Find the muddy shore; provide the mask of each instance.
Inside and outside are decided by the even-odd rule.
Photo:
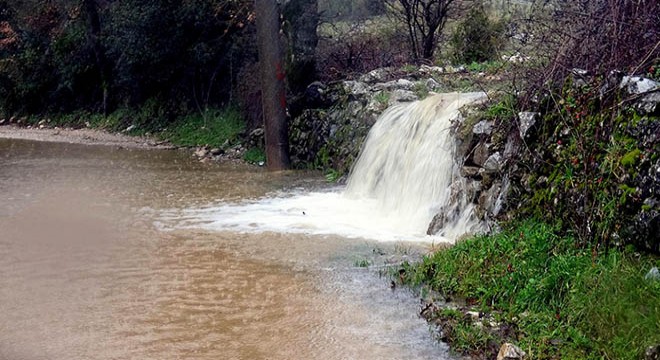
[[[162,149],[172,149],[177,148],[167,142],[146,137],[132,136],[105,132],[100,130],[83,128],[84,129],[56,128],[29,128],[12,125],[0,126],[0,138],[18,139],[39,141],[71,143],[89,145],[95,145],[114,146],[128,148],[136,148],[147,149],[151,148]]]

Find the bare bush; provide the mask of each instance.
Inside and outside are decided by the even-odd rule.
[[[319,75],[322,80],[334,80],[364,73],[377,68],[391,66],[400,66],[410,61],[408,44],[396,28],[388,25],[381,27],[374,26],[374,22],[361,22],[343,26],[327,24],[325,34],[320,37],[317,52]]]

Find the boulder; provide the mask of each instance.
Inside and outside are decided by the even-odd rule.
[[[199,158],[203,158],[206,157],[209,153],[208,149],[204,148],[205,147],[201,147],[197,149],[196,149],[193,155]]]
[[[434,235],[438,233],[444,226],[447,222],[448,220],[447,215],[443,212],[445,211],[441,211],[435,215],[432,220],[427,229],[427,235]]]
[[[484,142],[480,142],[474,147],[473,154],[473,160],[474,164],[479,165],[477,166],[483,167],[487,160],[489,156],[489,145]]]
[[[440,73],[444,73],[445,71],[446,70],[441,67],[435,66],[421,65],[418,72],[426,74]]]
[[[540,113],[534,112],[521,112],[518,114],[519,122],[519,129],[520,137],[523,139],[527,137],[530,129],[532,129],[536,124]]]
[[[488,158],[483,165],[484,169],[490,172],[498,172],[502,169],[503,163],[501,153],[497,152],[488,157]]]
[[[387,80],[391,77],[393,69],[389,68],[382,68],[373,70],[366,74],[360,77],[360,81],[371,84],[388,81]]]
[[[399,79],[397,80],[375,84],[372,88],[376,91],[383,91],[404,90],[412,90],[415,85],[412,81],[405,79]]]
[[[658,281],[660,280],[660,270],[656,267],[652,267],[649,272],[645,275],[645,279],[647,280]]]
[[[473,133],[477,135],[488,135],[492,134],[494,122],[492,121],[483,120],[474,125],[473,129]]]
[[[399,89],[392,91],[388,102],[390,106],[393,105],[403,102],[410,102],[418,100],[418,97],[411,91]]]
[[[349,95],[358,96],[366,95],[368,91],[368,89],[367,85],[361,82],[355,81],[349,80],[351,81],[344,81],[343,84],[345,90]]]
[[[504,343],[500,349],[497,356],[497,360],[520,360],[524,358],[526,354],[523,350],[516,346],[510,343]]]
[[[660,92],[655,91],[646,95],[635,104],[635,106],[640,113],[645,114],[660,114]]]
[[[645,352],[645,356],[644,359],[647,360],[660,360],[660,344],[657,345],[648,347]]]
[[[431,78],[430,78],[426,80],[425,85],[427,89],[431,91],[435,91],[441,88],[441,86],[435,79]]]
[[[660,89],[660,83],[650,79],[638,76],[624,76],[619,86],[620,89],[624,89],[627,93],[633,95],[637,95],[646,93]]]

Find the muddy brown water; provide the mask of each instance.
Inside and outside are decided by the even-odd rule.
[[[192,230],[160,231],[154,224],[160,211],[198,206],[219,199],[231,200],[260,197],[289,188],[318,188],[324,186],[319,174],[299,172],[272,174],[250,166],[231,164],[202,164],[191,159],[188,152],[137,149],[0,139],[0,359],[449,359],[446,347],[436,342],[427,324],[418,317],[419,300],[406,290],[389,288],[389,279],[378,276],[378,266],[428,250],[421,245],[405,243],[383,243],[329,236],[315,236],[270,233],[246,234]],[[355,265],[364,258],[376,265],[366,270]]]

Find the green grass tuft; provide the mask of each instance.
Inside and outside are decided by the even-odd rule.
[[[254,147],[249,149],[244,153],[243,158],[246,162],[253,164],[261,164],[265,163],[266,159],[266,156],[263,149],[258,148]]]

